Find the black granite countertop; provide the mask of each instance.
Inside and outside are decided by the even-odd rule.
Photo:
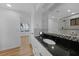
[[[66,38],[65,39],[74,41],[79,42],[79,38],[76,36],[69,35],[61,34],[50,33],[46,33],[46,34],[51,35],[62,38]]]
[[[75,52],[75,49],[69,48],[66,46],[61,45],[63,44],[56,43],[53,47],[55,48],[53,49],[52,50],[52,45],[46,44],[48,43],[43,42],[43,38],[42,40],[39,36],[35,36],[36,39],[49,51],[52,55],[57,56],[79,56],[79,51],[76,50]]]

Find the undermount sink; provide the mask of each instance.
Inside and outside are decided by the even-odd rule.
[[[43,43],[44,42],[50,45],[55,45],[56,44],[53,40],[47,39],[43,39]]]

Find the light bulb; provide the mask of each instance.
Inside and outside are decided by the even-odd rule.
[[[12,5],[10,4],[5,4],[9,7],[12,7]]]

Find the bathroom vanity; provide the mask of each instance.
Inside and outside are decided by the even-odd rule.
[[[38,55],[43,56],[79,56],[79,42],[77,41],[73,41],[69,39],[72,37],[69,36],[67,36],[55,34],[51,33],[53,34],[47,33],[45,33],[39,36],[35,36],[33,46],[34,55],[36,55],[40,56]],[[50,45],[52,44],[48,44],[42,40],[44,40],[47,39],[54,41],[56,44],[52,45],[54,44]],[[73,39],[74,38],[72,38],[72,39]]]

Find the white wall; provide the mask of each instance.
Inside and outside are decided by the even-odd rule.
[[[0,9],[0,51],[3,50],[4,50],[17,47],[20,46],[20,42],[19,29],[19,25],[20,21],[19,14],[13,11],[8,10],[4,9],[6,10],[3,9]]]
[[[26,13],[22,12],[24,13],[20,12],[20,22],[24,23],[25,25],[26,23],[29,24],[31,23],[31,14],[30,13]]]
[[[25,32],[20,32],[20,36],[29,35],[31,33],[29,33],[31,29],[31,14],[29,13],[20,12],[19,15],[20,13],[20,23],[27,24],[29,25],[29,31],[27,32],[23,31]]]
[[[39,35],[39,33],[41,30],[42,20],[42,16],[41,12],[35,12],[34,15],[34,35]]]
[[[44,32],[48,32],[48,14],[44,12],[38,11],[37,10],[34,14],[34,31],[35,35],[39,35],[40,30],[41,31]]]
[[[48,32],[48,13],[47,12],[43,12],[42,15],[42,30],[40,31],[44,32]]]
[[[58,28],[59,24],[58,26],[59,23],[57,19],[48,19],[48,32],[51,33],[59,33],[57,34],[61,33],[59,31],[59,26]]]

